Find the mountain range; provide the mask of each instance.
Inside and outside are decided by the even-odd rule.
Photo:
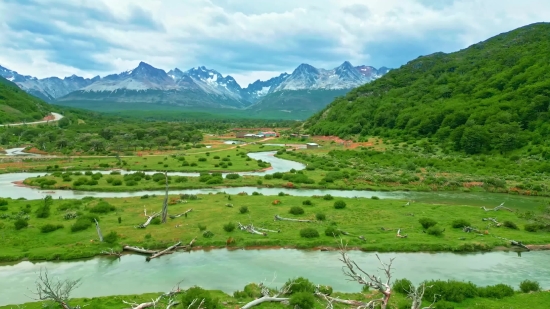
[[[0,66],[0,76],[17,84],[20,88],[33,95],[55,104],[82,107],[92,109],[99,109],[107,103],[121,110],[138,109],[154,109],[153,103],[195,109],[248,109],[251,113],[271,115],[285,113],[291,118],[301,119],[309,116],[323,107],[337,97],[356,87],[377,79],[387,73],[390,69],[383,67],[379,69],[369,66],[353,66],[350,62],[346,61],[339,66],[330,70],[316,68],[308,64],[301,64],[290,74],[284,73],[265,81],[258,80],[243,89],[231,75],[224,76],[217,71],[203,66],[195,67],[185,71],[175,68],[167,72],[141,61],[136,68],[117,74],[113,74],[102,77],[85,78],[74,75],[65,78],[51,77],[42,79],[18,73]]]

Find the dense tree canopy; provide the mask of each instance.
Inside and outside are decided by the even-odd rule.
[[[550,23],[537,23],[514,30],[473,45],[463,50],[449,54],[437,53],[416,59],[373,82],[362,86],[337,99],[307,121],[306,126],[312,134],[327,135],[337,135],[343,137],[375,135],[402,140],[430,137],[464,152],[472,154],[488,151],[507,152],[528,144],[550,146],[550,71]]]

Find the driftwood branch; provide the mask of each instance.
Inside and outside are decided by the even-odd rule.
[[[182,291],[179,286],[180,282],[169,292],[161,295],[157,298],[153,299],[149,302],[141,303],[140,304],[133,302],[121,301],[125,304],[130,305],[132,309],[156,308],[160,301],[164,298],[168,298],[168,303],[166,308],[169,309],[180,304],[180,302],[174,300],[174,296],[181,293]]]
[[[252,234],[256,234],[264,236],[267,236],[267,233],[263,232],[261,232],[255,228],[252,224],[246,225],[247,226],[240,224],[242,223],[238,222],[238,226],[240,230],[248,232]]]
[[[115,249],[111,249],[108,251],[101,251],[101,254],[109,256],[117,256],[120,260],[120,258],[122,255],[122,253],[121,252],[117,252],[113,250]]]
[[[151,307],[155,308],[162,298],[162,295],[156,299],[152,299],[151,302],[149,302],[138,304],[134,302],[128,302],[123,300],[122,302],[125,304],[130,305],[132,309],[138,309],[151,308]]]
[[[158,250],[152,250],[126,245],[124,247],[123,245],[123,250],[131,251],[143,254],[154,254],[158,252]]]
[[[162,214],[161,222],[164,223],[166,223],[167,218],[168,214],[168,193],[169,185],[167,172],[164,173],[165,179],[165,195],[163,203]]]
[[[273,295],[272,295],[267,287],[262,283],[259,285],[261,289],[262,297],[254,300],[244,305],[241,309],[248,309],[265,302],[280,302],[285,303],[289,301],[289,297],[280,297],[286,295],[290,292],[290,290],[292,283],[285,285]]]
[[[96,218],[94,218],[95,223],[96,227],[96,229],[100,242],[103,242],[103,238],[100,228],[99,224]]]
[[[146,258],[146,261],[149,261],[155,258],[159,257],[163,255],[172,253],[171,251],[177,248],[181,243],[181,241],[180,241],[175,244],[167,248],[166,249],[154,254],[151,256]]]
[[[509,208],[503,206],[504,204],[505,203],[501,203],[500,205],[493,208],[487,208],[484,206],[480,208],[487,212],[488,211],[497,211],[501,209],[506,210],[512,212],[513,212],[513,210]]]
[[[427,307],[423,307],[421,308],[422,304],[422,299],[423,299],[426,288],[430,288],[433,286],[426,286],[425,284],[421,284],[418,288],[415,288],[412,284],[410,287],[408,291],[407,292],[407,298],[411,299],[412,301],[411,309],[427,309],[432,309],[439,295],[434,295],[434,301]]]
[[[147,215],[147,212],[145,208],[144,209],[144,215],[148,218],[145,223],[141,224],[135,227],[138,228],[145,228],[150,224],[153,219],[159,216],[160,216],[160,212],[159,214],[158,212],[151,215]]]
[[[302,222],[306,222],[309,223],[313,222],[313,220],[303,219],[298,219],[288,218],[280,217],[279,215],[275,215],[274,220],[276,221],[280,220],[285,221]]]
[[[396,236],[396,237],[403,238],[407,238],[408,236],[407,234],[403,235],[401,235],[401,229],[398,229]]]
[[[192,207],[191,209],[189,209],[183,213],[176,215],[172,215],[168,216],[172,219],[173,219],[183,216],[187,217],[187,213],[191,212],[192,211],[193,211]]]
[[[530,251],[531,250],[520,241],[512,240],[501,237],[495,236],[493,236],[499,239],[504,240],[510,242],[511,245],[520,247],[527,250],[528,251]]]
[[[490,221],[495,223],[497,227],[499,227],[503,224],[501,223],[499,223],[496,218],[492,218],[491,217],[487,218],[482,218],[482,221]]]

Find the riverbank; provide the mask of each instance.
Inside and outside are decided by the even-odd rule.
[[[234,248],[266,248],[280,247],[306,249],[337,246],[332,233],[348,233],[341,236],[351,247],[370,252],[483,252],[510,247],[510,242],[502,239],[517,240],[529,245],[550,245],[550,233],[542,229],[529,232],[524,229],[533,222],[538,210],[511,212],[503,210],[496,212],[486,212],[476,206],[432,204],[391,200],[344,198],[334,198],[330,196],[303,197],[295,196],[234,195],[222,194],[192,195],[169,195],[169,215],[176,215],[192,209],[186,216],[171,219],[165,224],[156,221],[143,230],[134,228],[146,221],[144,209],[150,214],[160,210],[164,199],[163,195],[135,197],[97,199],[89,196],[80,200],[51,199],[47,218],[37,218],[37,214],[44,211],[44,200],[6,200],[7,204],[0,213],[0,231],[4,243],[0,257],[0,261],[43,260],[66,260],[92,257],[112,248],[118,251],[126,244],[154,249],[165,248],[179,240],[185,243],[196,237],[196,246],[200,248],[224,248],[228,245]],[[429,235],[419,222],[422,217],[436,220],[440,235]],[[100,243],[96,232],[92,224],[93,218],[98,219],[103,235],[114,233],[110,242]],[[265,236],[238,230],[239,223],[269,230]],[[461,227],[453,228],[457,219],[463,219],[467,225],[477,228],[477,232],[465,233]],[[504,226],[496,227],[494,223],[482,219],[496,216],[499,223],[512,222],[514,228]],[[17,230],[14,225],[17,219],[27,217],[27,226]],[[297,220],[310,220],[306,223],[273,219],[277,216]],[[336,202],[345,204],[344,208],[337,210],[334,206]],[[398,229],[401,236],[407,235],[406,239],[397,237]],[[49,225],[54,227],[49,230],[42,230]],[[75,216],[83,219],[70,219]]]

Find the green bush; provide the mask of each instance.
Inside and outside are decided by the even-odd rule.
[[[0,206],[4,206],[8,205],[8,200],[4,198],[0,198]]]
[[[397,293],[403,294],[404,295],[408,295],[409,292],[412,286],[413,286],[411,281],[407,279],[400,279],[395,281],[392,287],[392,291],[394,291]]]
[[[300,292],[292,295],[289,300],[289,305],[290,303],[291,308],[309,309],[313,309],[315,306],[315,298],[312,293],[304,292]]]
[[[89,228],[92,224],[90,218],[84,217],[79,217],[71,227],[71,232],[76,232],[85,230]]]
[[[312,294],[315,292],[315,286],[311,281],[306,278],[300,277],[294,279],[290,279],[284,284],[287,286],[291,285],[290,294],[301,293],[299,292],[304,292]]]
[[[240,175],[235,173],[231,173],[233,174],[228,174],[226,175],[226,179],[236,179],[240,178]]]
[[[182,296],[181,300],[182,308],[194,309],[198,309],[200,304],[203,299],[202,308],[215,309],[220,308],[219,301],[218,299],[214,298],[210,295],[210,292],[199,287],[195,286],[185,291],[185,292]],[[195,300],[195,302],[191,307],[191,305]]]
[[[246,206],[242,206],[239,208],[239,212],[242,214],[248,213],[249,211],[248,207]]]
[[[63,227],[63,225],[59,224],[57,225],[51,224],[42,225],[40,229],[41,233],[47,233],[55,231],[58,229],[64,228]]]
[[[452,222],[452,227],[455,228],[462,228],[467,226],[471,226],[470,222],[464,219],[457,219]]]
[[[212,238],[214,236],[213,232],[209,231],[204,231],[203,233],[203,237],[206,238]]]
[[[437,223],[438,222],[430,218],[420,218],[419,221],[419,223],[424,227],[422,228],[427,229],[431,227],[436,225]]]
[[[230,223],[225,224],[223,227],[226,232],[231,232],[235,230],[236,226],[233,222],[228,222]]]
[[[108,213],[115,210],[115,207],[112,205],[104,201],[99,201],[98,204],[90,208],[89,211],[91,213],[98,213],[103,214]]]
[[[207,227],[207,226],[204,225],[199,223],[198,225],[197,225],[200,231],[205,231]]]
[[[525,280],[521,282],[519,286],[521,291],[524,293],[535,292],[537,292],[541,290],[540,285],[537,281]]]
[[[0,211],[7,211],[8,210],[8,206],[4,205],[5,206],[0,206]]]
[[[319,221],[323,221],[326,220],[326,215],[322,213],[317,213],[316,215],[316,219]]]
[[[426,231],[427,234],[435,236],[440,236],[442,235],[444,231],[441,227],[435,226],[430,226]]]
[[[378,200],[381,199],[377,196],[371,196],[371,199],[376,200]]]
[[[188,178],[184,176],[179,176],[175,177],[175,182],[178,183],[183,183],[188,181]]]
[[[161,220],[160,217],[156,217],[152,219],[150,223],[150,224],[155,225],[159,225],[161,224]]]
[[[495,284],[497,285],[482,287],[478,288],[478,293],[480,297],[487,298],[501,299],[505,297],[509,297],[514,295],[514,289],[508,285],[502,284]]]
[[[118,179],[116,179],[112,181],[112,185],[115,186],[121,186],[122,184],[122,180]]]
[[[445,281],[439,280],[433,280],[425,282],[426,286],[433,286],[430,288],[425,290],[424,299],[429,300],[433,300],[435,295],[439,295],[436,299],[459,303],[468,298],[474,298],[478,296],[478,287],[474,284],[470,282],[464,282],[452,280]]]
[[[510,221],[504,221],[503,224],[503,226],[508,228],[517,230],[519,229],[517,225],[514,222]]]
[[[536,232],[538,231],[540,227],[539,224],[533,223],[528,223],[530,224],[525,224],[524,229],[529,232]]]
[[[310,201],[312,200],[306,200],[302,202],[302,205],[309,206],[313,205],[314,204]]]
[[[104,241],[107,243],[112,244],[116,243],[118,239],[118,234],[114,231],[112,231],[105,236],[104,237]]]
[[[294,206],[290,208],[289,213],[295,215],[299,215],[304,214],[304,209],[298,206]]]
[[[342,209],[346,207],[346,204],[343,200],[339,200],[334,203],[334,208],[337,209]]]
[[[119,215],[118,220],[119,225],[122,221],[121,217]]]
[[[334,199],[330,194],[326,194],[323,198],[325,200],[333,200]]]
[[[325,235],[331,237],[335,237],[340,235],[341,234],[339,230],[332,226],[330,226],[325,229]]]
[[[312,228],[305,228],[300,230],[300,236],[304,238],[315,238],[319,237],[319,233],[316,229]]]
[[[28,221],[20,218],[21,219],[17,219],[14,223],[14,226],[16,230],[20,230],[24,228],[28,227]]]
[[[330,286],[320,285],[319,288],[319,292],[326,295],[331,295],[333,292],[333,288]]]

